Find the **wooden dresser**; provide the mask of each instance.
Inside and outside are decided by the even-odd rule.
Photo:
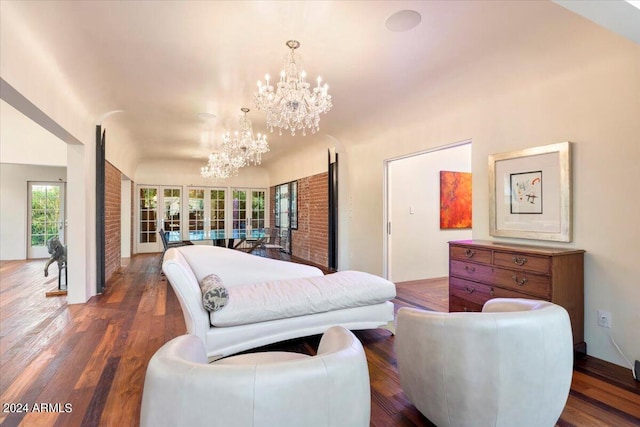
[[[490,241],[466,240],[449,242],[449,311],[481,311],[483,304],[491,298],[528,298],[546,300],[562,306],[568,311],[571,321],[576,352],[586,354],[586,345],[584,341],[584,293],[583,289],[584,269],[584,251],[580,250],[520,245],[494,242]]]

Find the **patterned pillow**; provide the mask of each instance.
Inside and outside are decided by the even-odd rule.
[[[202,294],[203,305],[206,310],[213,312],[222,309],[227,304],[229,296],[226,288],[219,277],[218,275],[212,274],[203,278],[199,283],[201,288]]]

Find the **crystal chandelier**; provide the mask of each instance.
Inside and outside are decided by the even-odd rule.
[[[214,180],[223,180],[238,174],[237,160],[230,157],[228,153],[221,151],[210,153],[207,165],[201,168],[201,176],[204,178]]]
[[[262,155],[270,150],[265,135],[258,133],[257,138],[254,136],[251,122],[245,115],[250,111],[247,107],[240,110],[245,114],[239,119],[239,130],[233,133],[233,137],[230,132],[224,134],[220,150],[210,154],[207,165],[201,168],[201,176],[208,179],[217,180],[223,180],[237,175],[239,169],[250,164],[257,165],[261,164]]]
[[[292,135],[295,135],[296,130],[302,130],[302,134],[306,136],[306,129],[310,127],[312,134],[319,130],[320,114],[328,112],[332,106],[331,97],[328,93],[328,85],[321,86],[321,78],[317,77],[317,86],[311,89],[309,83],[305,80],[306,74],[302,69],[299,56],[295,55],[295,51],[301,44],[295,40],[290,40],[286,44],[291,50],[285,59],[284,67],[280,75],[280,79],[275,90],[269,83],[270,78],[268,73],[265,77],[266,83],[258,82],[258,90],[254,95],[254,100],[258,110],[266,112],[267,125],[272,133],[274,127],[280,128],[280,135],[282,135],[282,129],[290,129]]]
[[[228,131],[225,135],[223,141],[223,150],[232,154],[232,156],[239,156],[244,159],[244,164],[240,167],[251,164],[255,166],[261,164],[262,154],[269,152],[270,149],[265,135],[258,133],[256,138],[254,135],[251,122],[246,116],[250,110],[247,108],[240,108],[244,115],[239,118],[239,130],[235,132],[233,138]]]

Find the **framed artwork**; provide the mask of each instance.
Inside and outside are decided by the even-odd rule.
[[[505,153],[496,154],[489,156],[490,235],[498,237],[508,237],[568,242],[572,240],[571,213],[571,144],[567,142],[554,144]]]
[[[472,174],[467,172],[440,171],[440,229],[463,229],[472,227]]]

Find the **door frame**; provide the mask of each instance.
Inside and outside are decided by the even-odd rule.
[[[457,142],[424,150],[390,158],[383,161],[383,220],[381,226],[383,237],[383,277],[389,279],[392,275],[392,267],[391,263],[392,257],[392,234],[393,228],[392,226],[393,218],[391,218],[391,201],[392,197],[391,190],[391,182],[392,178],[390,173],[390,169],[392,162],[458,147],[472,144],[472,140],[469,139]]]

